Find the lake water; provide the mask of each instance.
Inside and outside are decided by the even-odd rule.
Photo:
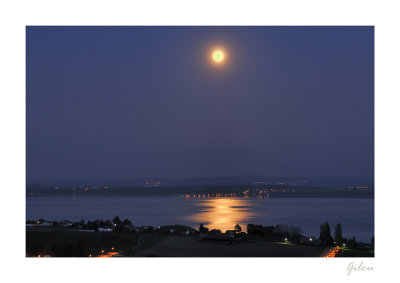
[[[292,224],[301,227],[305,235],[319,236],[319,224],[328,220],[333,235],[334,224],[341,222],[344,237],[355,236],[357,240],[369,242],[374,233],[374,200],[367,198],[267,198],[263,199],[249,198],[219,198],[199,199],[175,197],[67,197],[26,197],[26,216],[27,220],[42,219],[57,221],[66,219],[71,221],[103,219],[112,219],[117,215],[122,219],[126,218],[132,221],[134,225],[139,226],[149,225],[154,226],[177,224],[182,224],[197,228],[200,223],[204,223],[208,227],[222,230],[233,229],[238,222],[244,229],[248,223],[268,225],[283,224]]]

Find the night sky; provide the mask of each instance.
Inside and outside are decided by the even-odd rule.
[[[372,177],[374,164],[374,32],[373,27],[27,27],[27,94],[26,98],[27,122],[27,179],[136,178],[153,176],[178,178],[193,177],[258,175],[295,177],[302,176],[349,176]],[[209,61],[210,50],[216,45],[225,47],[229,55],[224,65],[219,67]]]

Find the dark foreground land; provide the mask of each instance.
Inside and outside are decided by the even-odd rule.
[[[119,255],[123,251],[128,251],[133,249],[137,244],[138,235],[131,235],[119,233],[101,232],[74,231],[72,230],[37,227],[27,228],[26,233],[26,248],[27,256],[36,256],[39,254],[45,255],[49,254],[60,257],[82,257],[102,255],[102,254],[113,251],[118,251]]]
[[[359,250],[347,248],[342,248],[338,254],[337,253],[337,257],[374,257],[374,251],[372,250]]]
[[[262,241],[248,241],[240,243],[222,243],[202,241],[194,237],[167,236],[153,245],[139,250],[135,253],[135,256],[142,256],[146,257],[150,256],[165,257],[319,257],[325,249],[321,247],[300,245],[299,245]]]
[[[38,226],[26,227],[26,257],[46,256],[57,257],[113,257],[117,256],[134,257],[321,257],[331,253],[333,249],[337,249],[333,256],[344,257],[374,257],[373,249],[341,247],[342,248],[327,247],[316,245],[304,244],[290,239],[280,242],[270,237],[243,233],[243,237],[230,238],[224,234],[214,235],[200,234],[191,227],[175,225],[162,227],[155,232],[144,231],[139,233],[113,232],[101,232],[93,230],[69,229],[57,227],[42,227]],[[179,228],[187,232],[192,229],[188,234],[179,232]]]
[[[27,256],[33,256],[38,253],[44,256],[52,250],[53,256],[69,257],[70,256],[105,256],[109,254],[116,256],[143,257],[255,257],[317,257],[321,256],[325,248],[316,246],[301,245],[255,240],[248,240],[243,242],[237,243],[215,242],[203,241],[197,236],[183,236],[152,234],[133,235],[120,233],[104,232],[90,232],[76,231],[38,227],[27,228],[26,235]]]

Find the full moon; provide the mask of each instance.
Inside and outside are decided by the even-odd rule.
[[[215,62],[219,63],[223,62],[225,56],[223,52],[220,50],[216,50],[214,51],[213,52],[212,57]]]

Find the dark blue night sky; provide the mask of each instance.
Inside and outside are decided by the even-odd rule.
[[[303,176],[349,176],[372,177],[374,164],[374,27],[27,27],[27,179],[132,178],[153,176],[174,177],[240,176],[253,175],[298,177]],[[225,66],[217,68],[209,62],[210,48],[218,43],[224,45],[230,54]]]

